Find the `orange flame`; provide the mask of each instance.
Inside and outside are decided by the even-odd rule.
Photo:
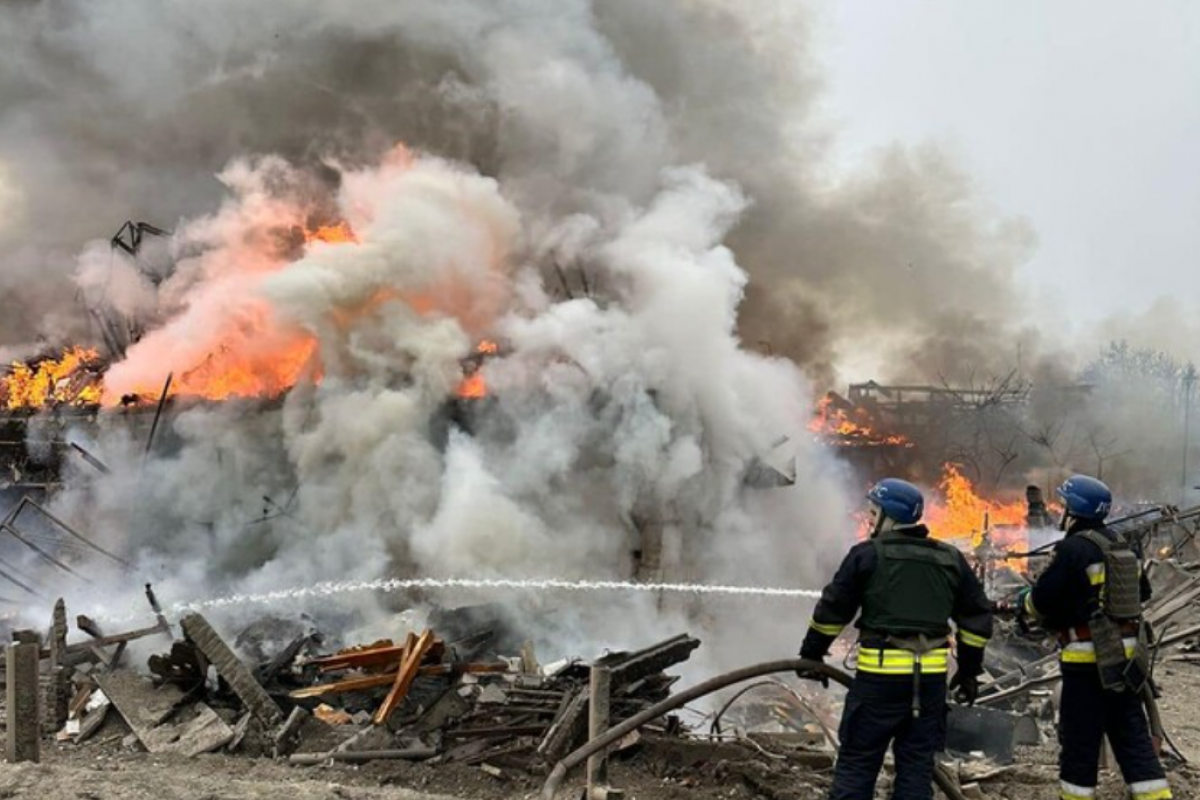
[[[170,396],[181,395],[219,401],[237,397],[244,398],[270,398],[280,396],[295,385],[311,363],[317,347],[316,339],[299,338],[262,357],[237,357],[225,351],[213,353],[203,363],[174,378]]]
[[[835,407],[832,396],[826,395],[818,404],[808,425],[809,431],[816,434],[838,446],[870,446],[893,445],[911,447],[912,443],[904,436],[897,434],[886,434],[876,431],[876,423],[865,409],[856,408],[851,411]]]
[[[1022,501],[1004,502],[985,498],[979,495],[972,483],[954,463],[943,464],[943,473],[936,492],[927,497],[922,521],[929,530],[931,537],[950,542],[969,553],[987,543],[994,549],[991,559],[1002,555],[1003,550],[1024,551],[1028,548],[1027,505]],[[865,539],[869,534],[870,519],[867,513],[862,512],[853,515],[858,527],[858,539]],[[1004,565],[1018,572],[1026,572],[1029,567],[1028,561],[1021,559],[990,562]]]
[[[352,243],[358,243],[359,239],[348,223],[344,220],[332,225],[320,226],[313,230],[305,231],[305,242],[319,241],[333,244]]]
[[[466,372],[456,391],[456,396],[462,399],[480,399],[488,396],[488,388],[480,370],[483,360],[499,353],[499,346],[495,341],[484,339],[478,345],[466,368]]]
[[[456,394],[459,398],[466,399],[480,399],[487,396],[487,386],[483,377],[478,371],[469,375],[465,376],[459,385]]]
[[[985,529],[990,531],[992,544],[997,544],[998,526],[1017,526],[1024,530],[1026,524],[1027,506],[1024,501],[1002,502],[986,499],[979,495],[971,481],[953,464],[945,464],[939,487],[941,498],[927,503],[924,518],[925,523],[935,538],[944,539],[969,539],[974,547],[982,544]]]
[[[59,359],[46,358],[33,365],[14,361],[9,375],[0,379],[0,402],[9,410],[34,409],[57,405],[69,405],[82,406],[98,404],[103,393],[98,370],[99,355],[97,350],[75,346],[67,349]]]

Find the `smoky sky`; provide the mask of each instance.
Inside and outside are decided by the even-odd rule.
[[[71,280],[75,256],[89,239],[109,236],[128,218],[168,227],[211,208],[222,192],[215,175],[234,157],[273,153],[301,165],[368,163],[399,141],[420,150],[461,160],[502,179],[505,192],[530,216],[553,221],[600,204],[597,197],[616,195],[633,208],[646,203],[663,164],[698,164],[745,191],[751,206],[727,239],[750,278],[738,321],[746,346],[790,357],[821,383],[834,383],[840,363],[870,352],[894,374],[959,375],[1010,360],[1015,346],[993,346],[1021,335],[1025,293],[1013,277],[1035,251],[1036,236],[1021,216],[998,214],[955,160],[929,144],[886,146],[852,172],[831,170],[837,134],[817,113],[829,75],[817,57],[812,10],[781,2],[733,8],[717,3],[573,3],[550,15],[538,3],[443,3],[434,10],[404,3],[298,4],[270,10],[235,0],[202,11],[184,3],[117,2],[105,5],[54,0],[5,5],[0,11],[0,146],[8,211],[0,239],[5,311],[0,340],[9,350],[92,335]],[[528,29],[556,30],[582,22],[589,35],[533,52],[517,46]],[[559,249],[554,256],[570,270],[579,254]]]

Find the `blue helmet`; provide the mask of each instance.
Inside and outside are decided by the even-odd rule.
[[[1112,494],[1108,486],[1099,480],[1085,475],[1072,475],[1057,490],[1057,494],[1063,501],[1067,514],[1080,519],[1101,520],[1107,516],[1111,508]]]
[[[910,525],[919,521],[923,512],[923,496],[917,487],[906,481],[893,478],[880,480],[869,492],[866,498],[879,506],[883,515],[902,525]]]

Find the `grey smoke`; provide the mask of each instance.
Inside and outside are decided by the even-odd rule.
[[[844,475],[804,431],[816,384],[834,381],[841,361],[862,350],[926,378],[1008,359],[1025,331],[1022,294],[1011,276],[1034,242],[1027,225],[990,210],[959,171],[936,151],[894,149],[850,177],[825,172],[829,133],[812,115],[821,75],[809,56],[807,15],[790,4],[647,3],[544,0],[255,4],[61,0],[0,8],[0,148],[6,206],[19,210],[0,236],[1,341],[26,348],[92,336],[79,302],[105,300],[156,328],[110,373],[114,388],[158,387],[167,370],[193,364],[217,342],[234,349],[262,346],[264,327],[228,325],[269,306],[268,345],[312,336],[323,368],[320,386],[305,381],[270,411],[242,402],[177,412],[161,446],[143,467],[136,430],[111,419],[94,444],[115,473],[73,477],[59,508],[112,546],[124,546],[172,601],[230,589],[254,591],[327,579],[410,572],[592,577],[627,574],[640,536],[653,526],[688,578],[809,587],[819,582],[849,536]],[[437,432],[464,358],[483,334],[503,339],[512,349],[483,368],[495,396],[473,435]],[[155,290],[102,243],[127,218],[170,227],[177,272]],[[620,613],[578,608],[561,628],[598,642],[606,629],[668,629],[682,613],[637,597]],[[793,648],[803,614],[733,624],[724,643],[739,659]],[[768,493],[744,488],[743,471],[786,434],[797,464],[797,486]],[[301,247],[289,230],[338,215],[362,233],[361,245]],[[398,141],[412,150],[412,167],[389,168]],[[438,315],[419,314],[410,299],[428,290]],[[291,504],[286,516],[264,511],[263,496]],[[528,599],[531,617],[553,601]],[[556,267],[574,289],[562,297]]]

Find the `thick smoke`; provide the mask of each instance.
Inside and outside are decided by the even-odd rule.
[[[58,509],[125,553],[173,599],[396,574],[623,577],[639,568],[636,553],[655,544],[675,577],[793,586],[816,585],[849,536],[841,473],[803,432],[812,404],[811,382],[828,385],[849,356],[895,365],[891,373],[954,380],[1036,350],[1012,276],[1034,241],[1026,225],[987,208],[963,175],[934,150],[891,149],[850,177],[827,172],[829,133],[813,116],[821,78],[810,57],[808,13],[792,4],[651,3],[544,0],[260,4],[64,0],[6,5],[0,12],[0,251],[1,341],[15,352],[98,336],[86,308],[110,308],[143,336],[108,374],[109,397],[156,394],[170,372],[179,391],[269,395],[297,382],[284,399],[175,410],[150,457],[141,453],[147,431],[116,417],[88,444],[113,467],[112,475],[74,474]],[[551,629],[600,642],[605,626],[649,631],[673,613],[641,598],[609,604],[560,612]],[[793,647],[800,615],[760,615],[765,631],[740,624],[722,640],[740,659]],[[452,402],[464,361],[484,336],[506,348],[482,368],[492,396],[472,407]],[[173,232],[134,262],[103,242],[127,219],[148,221]],[[796,486],[772,491],[746,487],[748,468],[794,457]],[[355,243],[306,242],[306,231],[346,220]],[[555,601],[530,599],[531,616]]]
[[[298,385],[272,410],[250,401],[175,411],[149,458],[138,453],[146,431],[117,417],[89,445],[113,467],[111,475],[74,475],[57,508],[112,546],[137,555],[139,569],[171,600],[392,574],[625,577],[642,568],[676,577],[796,586],[815,583],[828,565],[812,558],[814,540],[843,541],[848,532],[839,474],[802,432],[812,400],[803,375],[791,362],[741,350],[736,329],[748,273],[725,241],[760,208],[720,158],[707,159],[671,94],[643,75],[614,24],[637,24],[638,8],[605,9],[602,21],[589,3],[304,4],[259,10],[230,2],[219,7],[39,4],[6,9],[2,96],[10,100],[0,136],[26,218],[20,250],[6,251],[8,287],[25,311],[6,317],[5,341],[86,336],[70,275],[82,301],[109,306],[147,332],[108,373],[109,398],[155,394],[169,371],[184,395],[226,379],[232,393],[274,394],[294,379]],[[649,599],[606,600],[545,623],[585,643],[604,641],[615,628],[640,641],[674,613]],[[125,217],[169,228],[169,276],[94,245],[79,243],[111,232]],[[483,335],[502,341],[506,351],[482,367],[492,395],[476,407],[448,402],[462,377],[462,363]],[[760,458],[783,463],[794,457],[799,481],[786,491],[748,488],[744,476]],[[354,232],[354,244],[305,242],[305,230],[344,219]],[[756,650],[773,653],[799,635],[792,621],[756,637]],[[751,64],[759,30],[739,29],[731,55]],[[663,25],[711,24],[698,6]],[[666,564],[639,566],[638,552],[653,547]],[[555,600],[534,597],[529,611],[545,611]]]
[[[86,335],[69,281],[80,240],[110,233],[125,219],[151,216],[163,228],[210,208],[222,195],[216,176],[234,156],[274,153],[303,168],[331,158],[353,167],[373,163],[397,142],[465,162],[501,179],[547,256],[572,271],[590,232],[611,230],[628,208],[649,201],[664,166],[703,162],[715,178],[736,181],[753,203],[728,240],[751,279],[740,315],[742,337],[751,347],[791,357],[825,385],[837,378],[837,365],[851,358],[961,378],[967,359],[997,361],[997,335],[1013,334],[1021,299],[1010,278],[1032,243],[1027,227],[980,204],[968,180],[935,151],[894,149],[849,178],[829,174],[830,133],[814,116],[821,80],[810,51],[811,12],[793,4],[639,3],[450,2],[423,6],[359,3],[336,7],[310,2],[250,13],[243,0],[228,0],[203,10],[174,1],[152,7],[129,0],[98,9],[74,2],[15,4],[3,10],[0,145],[21,193],[24,225],[4,243],[5,295],[21,299],[4,321],[6,343]]]

